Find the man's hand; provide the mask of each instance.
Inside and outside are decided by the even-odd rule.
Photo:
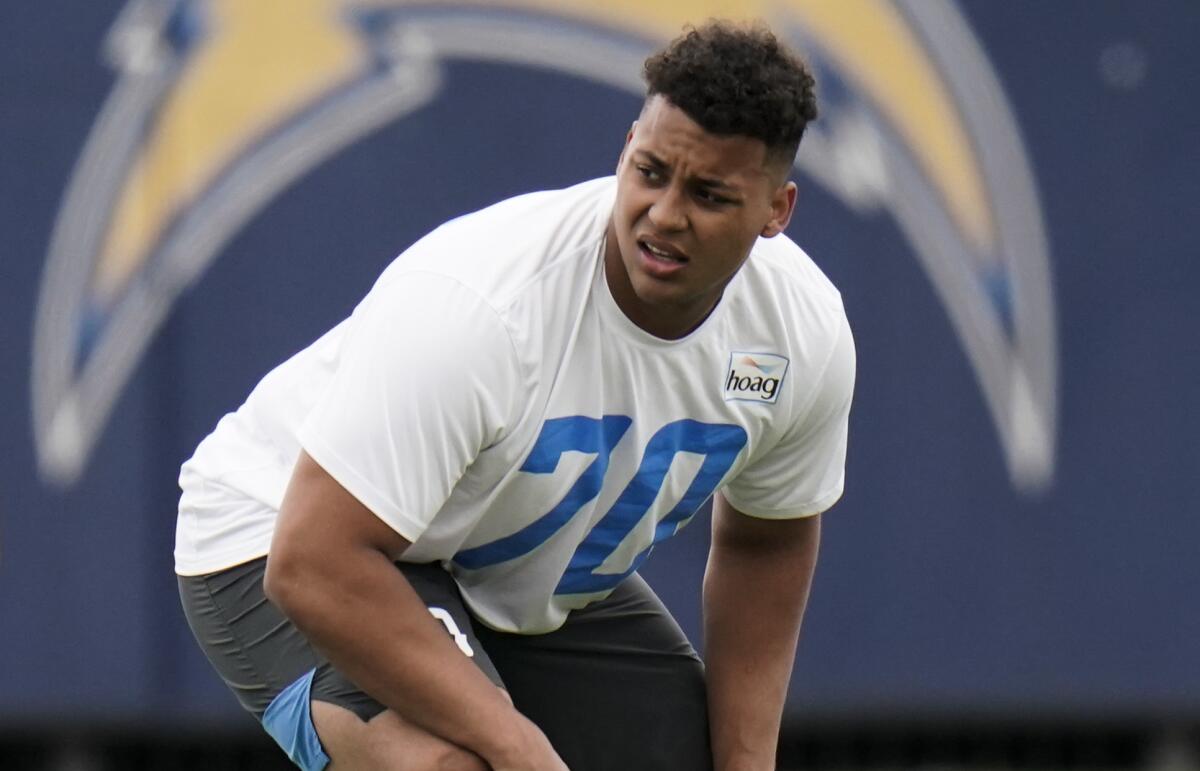
[[[488,759],[493,771],[570,771],[543,733],[531,722],[525,719],[529,730],[524,738],[522,747],[509,752],[507,757],[492,759]]]
[[[562,771],[566,768],[541,731],[514,708],[510,700],[459,649],[393,563],[410,544],[364,506],[302,451],[281,507],[268,559],[265,586],[268,595],[339,671],[388,708],[429,733],[477,753],[496,771]]]
[[[781,717],[801,622],[817,558],[820,530],[820,515],[800,519],[775,521],[750,518],[734,509],[719,493],[714,499],[712,544],[704,582],[704,627],[706,674],[715,771],[773,771]]]

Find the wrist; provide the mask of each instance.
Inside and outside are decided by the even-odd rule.
[[[716,763],[714,767],[715,771],[776,771],[774,752],[768,756],[748,755],[728,758],[721,762]]]
[[[776,750],[775,741],[762,738],[751,740],[746,737],[737,738],[717,733],[714,737],[714,771],[776,771]]]
[[[488,746],[481,748],[480,755],[494,768],[503,768],[520,767],[523,760],[540,755],[549,747],[549,741],[537,726],[514,708],[511,713],[512,718],[500,731],[496,732]]]

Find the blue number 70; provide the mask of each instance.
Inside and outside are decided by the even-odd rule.
[[[665,425],[649,439],[637,472],[605,515],[595,524],[578,547],[557,586],[557,595],[608,591],[638,568],[655,545],[672,535],[713,492],[748,440],[743,427],[732,424],[709,424],[691,420],[681,420]],[[563,498],[544,515],[512,535],[458,553],[453,560],[464,568],[475,569],[497,564],[524,555],[545,542],[601,491],[611,452],[633,422],[628,416],[610,415],[600,419],[578,416],[547,420],[521,471],[538,474],[553,473],[563,453],[573,451],[596,455]],[[704,456],[700,469],[677,505],[657,524],[652,543],[635,556],[627,570],[617,573],[595,572],[645,516],[664,483],[675,456],[682,451]]]

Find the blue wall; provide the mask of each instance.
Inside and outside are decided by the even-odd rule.
[[[1028,153],[1047,236],[1058,378],[1053,479],[1039,492],[1014,483],[976,372],[911,242],[886,212],[861,210],[802,173],[799,211],[789,231],[842,288],[859,344],[859,373],[845,500],[826,517],[826,539],[793,685],[790,710],[812,716],[916,714],[1155,716],[1182,720],[1200,715],[1199,635],[1200,537],[1200,414],[1192,389],[1200,376],[1200,328],[1188,298],[1200,284],[1200,243],[1194,221],[1200,194],[1200,108],[1195,104],[1200,8],[1190,0],[1142,2],[964,0],[958,4],[1000,80]],[[222,244],[209,268],[183,292],[137,362],[78,477],[64,485],[38,466],[30,401],[34,319],[56,217],[86,139],[118,77],[101,57],[102,43],[123,3],[48,1],[0,5],[0,224],[0,396],[0,725],[61,719],[170,724],[240,719],[234,704],[193,644],[177,604],[171,557],[177,467],[223,412],[236,406],[264,371],[344,316],[392,256],[434,224],[502,197],[608,173],[640,102],[629,90],[551,69],[457,57],[442,64],[442,89],[428,104],[346,146],[288,186]],[[644,571],[695,633],[706,524],[698,522],[655,554]]]

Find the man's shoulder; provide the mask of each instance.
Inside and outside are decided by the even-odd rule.
[[[501,302],[538,278],[561,268],[570,269],[598,248],[603,237],[615,189],[612,177],[587,181],[564,189],[532,192],[506,199],[474,212],[450,220],[421,239],[396,258],[380,279],[383,284],[410,273],[434,273],[446,276],[474,289],[494,301]]]
[[[526,253],[533,249],[565,246],[576,240],[594,237],[598,229],[602,232],[616,189],[610,177],[586,181],[567,188],[529,192],[505,199],[473,212],[452,219],[433,231],[416,245],[438,246],[468,244],[489,252],[504,251]]]
[[[832,281],[809,255],[787,235],[781,234],[771,238],[760,238],[753,248],[745,273],[746,291],[763,299],[770,297],[786,305],[799,304],[816,309],[822,308],[837,315],[844,314],[841,294]]]
[[[607,199],[610,205],[615,192],[615,177],[610,176],[583,181],[563,188],[532,191],[519,194],[496,202],[485,207],[449,220],[436,231],[452,231],[477,227],[509,227],[514,218],[552,223],[578,216],[587,216],[598,205]]]

